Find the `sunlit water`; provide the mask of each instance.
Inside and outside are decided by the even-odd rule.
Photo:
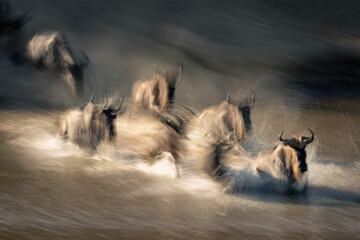
[[[118,157],[124,155],[106,145],[100,147],[98,152],[91,153],[59,139],[57,133],[57,112],[30,113],[26,112],[1,112],[0,125],[1,137],[0,210],[0,233],[3,238],[45,238],[79,239],[118,238],[132,239],[155,238],[206,238],[213,239],[244,236],[254,239],[273,238],[284,238],[295,239],[309,237],[330,239],[345,238],[356,238],[359,231],[360,178],[358,174],[360,165],[358,161],[322,161],[321,157],[313,155],[316,149],[309,148],[308,192],[304,195],[300,194],[287,195],[273,186],[263,184],[257,176],[249,174],[247,181],[254,186],[252,190],[237,194],[227,194],[223,186],[206,177],[190,171],[178,178],[173,163],[165,154],[156,164],[149,166],[139,159]]]

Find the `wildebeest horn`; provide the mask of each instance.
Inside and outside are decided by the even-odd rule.
[[[154,66],[154,76],[157,72],[157,68],[158,64],[157,62]]]
[[[121,109],[124,99],[122,96],[121,98],[118,105],[115,109],[116,113],[117,112]]]
[[[180,103],[178,103],[178,105],[183,107],[191,113],[191,114],[195,116],[196,114],[192,109],[185,105]]]
[[[306,144],[310,144],[314,139],[314,135],[313,131],[309,128],[307,129],[311,132],[312,136],[308,138],[308,140]]]
[[[85,60],[85,61],[80,63],[80,66],[84,68],[88,66],[89,62],[89,59],[87,55],[82,51],[81,52],[81,53],[83,56]]]
[[[285,142],[287,140],[282,138],[282,137],[285,131],[284,131],[280,134],[279,139],[280,141]]]
[[[96,91],[95,93],[94,91],[94,93],[90,98],[89,103],[94,103],[94,99]]]
[[[251,90],[253,93],[251,100],[251,102],[249,106],[250,107],[252,107],[254,104],[255,100],[255,96],[256,96],[254,91],[252,90]]]
[[[179,73],[179,79],[177,83],[175,85],[175,89],[177,87],[182,80],[182,76],[183,66],[184,65],[180,64]]]
[[[230,98],[231,90],[230,90],[227,95],[226,100],[227,103],[230,103]]]

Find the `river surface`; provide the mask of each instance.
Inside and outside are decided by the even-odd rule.
[[[38,71],[29,66],[16,68],[7,59],[8,51],[2,39],[0,68],[0,239],[360,239],[360,71],[360,4],[356,1],[303,1],[296,3],[288,1],[233,1],[221,3],[217,1],[156,1],[10,0],[15,15],[28,11],[33,17],[22,33],[24,41],[38,31],[50,30],[63,31],[73,49],[85,51],[91,62],[85,70],[85,99],[76,99],[60,76]],[[253,160],[262,149],[274,147],[278,142],[279,133],[285,130],[285,135],[308,135],[307,127],[315,132],[315,140],[308,148],[307,192],[289,195],[269,186],[265,191],[255,176],[249,175],[249,182],[254,185],[252,191],[235,194],[227,193],[222,185],[190,170],[178,178],[173,164],[165,158],[150,167],[140,159],[128,159],[107,144],[101,145],[96,152],[89,152],[59,139],[59,117],[64,110],[83,105],[96,90],[96,101],[110,95],[129,97],[133,81],[152,77],[153,66],[156,62],[173,64],[182,63],[184,67],[183,79],[176,93],[176,101],[199,109],[222,102],[229,90],[235,92],[241,88],[252,88],[256,93],[256,102],[252,111],[253,133],[244,146]]]

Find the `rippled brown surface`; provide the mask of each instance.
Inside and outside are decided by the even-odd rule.
[[[263,239],[264,237],[301,239],[309,237],[328,239],[356,238],[358,232],[360,193],[358,172],[359,168],[358,160],[334,158],[340,149],[331,151],[327,146],[333,143],[325,140],[327,136],[318,135],[318,140],[327,144],[319,144],[319,149],[327,149],[334,154],[328,157],[320,152],[309,164],[309,192],[305,195],[288,196],[278,192],[255,192],[248,194],[230,195],[223,192],[222,187],[211,180],[191,173],[181,178],[173,178],[171,166],[165,164],[162,171],[154,171],[150,168],[143,168],[129,160],[109,158],[105,152],[92,155],[57,139],[56,112],[2,112],[0,116],[1,144],[0,220],[1,236],[5,239],[27,238],[32,239],[102,239],[112,238],[133,239],[186,238],[209,239],[245,237],[255,239]],[[320,120],[318,125],[313,126],[319,133],[323,127]],[[254,110],[254,120],[259,116]],[[325,118],[329,119],[329,114],[323,114]]]

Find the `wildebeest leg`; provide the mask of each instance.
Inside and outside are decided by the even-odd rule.
[[[83,96],[84,94],[84,81],[81,77],[79,80],[78,78],[75,82],[76,95],[79,96]]]
[[[61,139],[64,140],[68,138],[67,128],[68,130],[67,121],[65,120],[61,122],[60,125],[60,130],[59,134]]]
[[[180,162],[179,158],[180,159],[179,155],[173,152],[163,151],[162,151],[153,156],[148,156],[148,162],[152,164],[159,160],[166,160],[174,164],[176,170],[176,174],[175,177],[180,177],[180,170],[179,168]]]
[[[66,74],[65,75],[66,82],[67,82],[71,89],[74,96],[77,96],[77,90],[76,86],[77,84],[74,78],[74,77],[71,72],[67,70]]]
[[[172,154],[174,158],[174,162],[176,170],[176,177],[180,177],[180,171],[179,167],[181,163],[180,158],[178,154]]]
[[[83,96],[84,90],[84,86],[83,69],[77,64],[75,64],[68,67],[68,71],[70,72],[72,77],[75,84],[75,94],[78,96]]]
[[[266,172],[262,170],[258,169],[256,169],[261,179],[265,181],[276,181],[276,177],[275,179],[273,176]]]

